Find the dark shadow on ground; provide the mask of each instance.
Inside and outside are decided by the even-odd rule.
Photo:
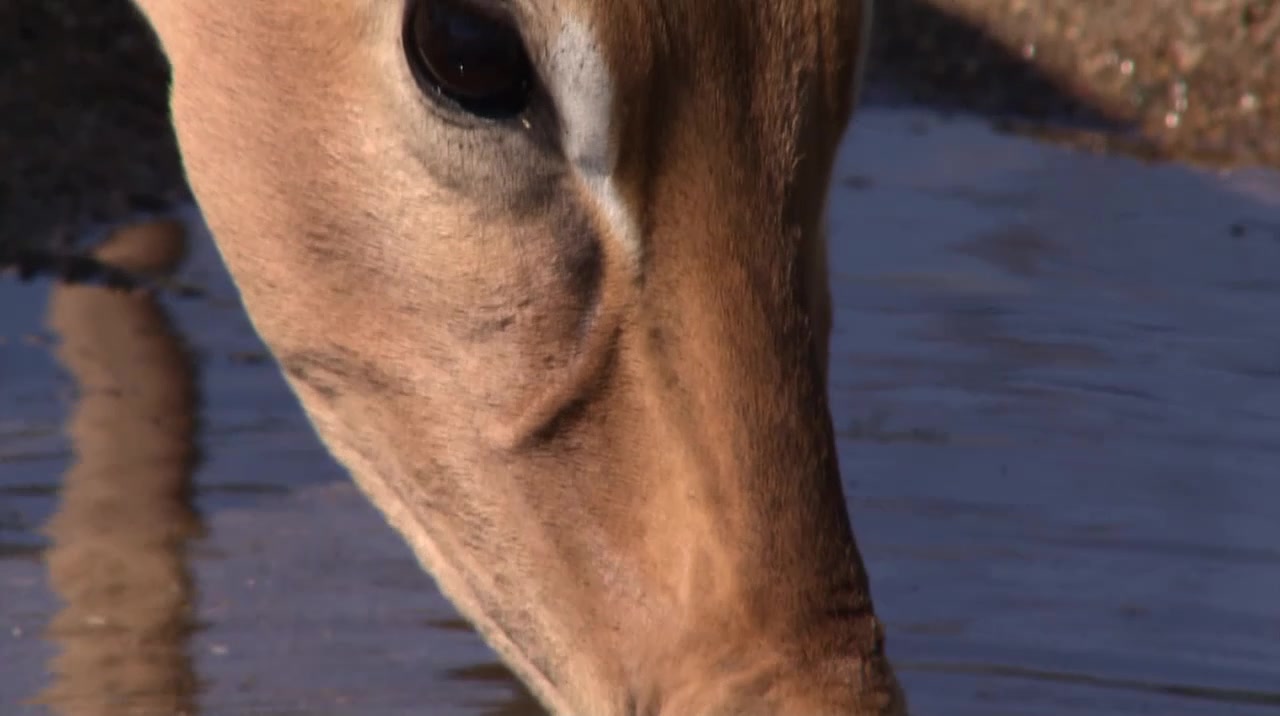
[[[151,33],[128,0],[6,0],[0,3],[0,257],[5,246],[23,244],[50,247],[72,240],[87,223],[119,223],[131,212],[163,205],[184,195],[181,167],[169,123],[166,90],[169,71]]]
[[[1124,131],[1130,127],[1119,113],[1097,106],[992,38],[986,31],[946,11],[930,0],[890,0],[877,3],[867,101],[885,104],[924,104],[937,109],[972,112],[994,119],[1017,119],[1099,130]]]

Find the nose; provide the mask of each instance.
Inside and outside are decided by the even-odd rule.
[[[665,455],[649,490],[659,509],[654,525],[680,524],[679,537],[656,537],[650,546],[673,574],[682,575],[674,648],[660,652],[666,664],[658,707],[642,712],[669,716],[828,716],[890,716],[903,713],[902,696],[884,651],[883,630],[873,611],[867,578],[846,511],[822,368],[823,337],[801,330],[798,341],[781,334],[788,322],[803,323],[804,297],[760,296],[759,288],[728,269],[693,285],[674,286],[664,298],[686,302],[679,319],[664,321],[664,337],[637,362],[647,373],[636,378],[651,406],[650,423],[667,426],[660,442]],[[717,294],[742,297],[738,309],[755,302],[771,311],[714,311]]]
[[[717,684],[696,686],[668,701],[655,712],[661,716],[906,716],[907,710],[904,694],[881,654],[864,658],[845,657],[778,672],[764,671],[755,674],[726,679]]]

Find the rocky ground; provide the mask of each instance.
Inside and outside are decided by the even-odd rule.
[[[983,113],[1018,131],[1033,131],[1096,148],[1216,163],[1259,163],[1280,166],[1280,1],[1276,0],[898,0],[879,0],[872,96],[885,101],[904,99]],[[0,265],[16,245],[55,246],[87,223],[110,222],[139,209],[158,208],[185,195],[179,163],[167,121],[164,91],[167,71],[148,30],[126,0],[8,0],[0,5]]]

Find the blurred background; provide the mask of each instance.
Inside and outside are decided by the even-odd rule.
[[[1280,149],[1280,3],[1269,0],[881,0],[877,10],[871,102],[925,102],[937,108],[972,111],[1003,121],[1007,130],[1030,131],[1087,147],[1216,163],[1279,163]],[[0,4],[0,245],[70,236],[77,221],[103,221],[183,197],[180,167],[168,125],[165,92],[167,69],[146,27],[126,0],[7,0]]]

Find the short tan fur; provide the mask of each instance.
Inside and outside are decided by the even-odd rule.
[[[844,503],[826,391],[831,308],[826,271],[824,218],[833,157],[854,111],[871,4],[854,0],[449,0],[498,8],[517,27],[547,99],[542,110],[505,123],[465,117],[422,89],[405,57],[405,0],[260,1],[139,0],[173,65],[172,112],[191,186],[251,316],[327,446],[405,539],[451,600],[551,711],[578,715],[897,714],[904,712]]]

